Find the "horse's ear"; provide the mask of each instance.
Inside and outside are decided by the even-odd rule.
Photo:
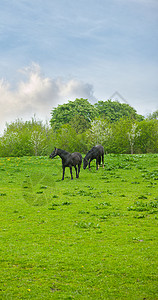
[[[57,154],[57,150],[58,150],[55,146],[55,151],[54,149],[55,153],[56,154]]]

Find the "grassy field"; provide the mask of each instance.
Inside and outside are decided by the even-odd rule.
[[[1,274],[0,299],[118,299],[143,300],[158,299],[158,284],[157,280],[158,270],[158,232],[157,228],[158,218],[158,155],[154,154],[147,155],[105,155],[105,169],[95,170],[95,161],[92,161],[92,171],[81,169],[80,178],[76,180],[74,171],[74,180],[70,181],[70,171],[66,168],[65,180],[61,182],[62,174],[61,160],[58,156],[52,160],[46,157],[0,158],[0,199],[1,207],[0,211],[1,235],[1,266],[0,270]]]

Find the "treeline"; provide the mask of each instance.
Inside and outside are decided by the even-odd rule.
[[[34,117],[30,121],[16,120],[16,121],[6,125],[3,135],[0,139],[0,157],[13,156],[36,156],[49,155],[55,147],[61,148],[71,152],[78,151],[85,154],[93,145],[100,144],[104,146],[106,153],[132,153],[158,153],[158,110],[145,119],[143,116],[137,114],[136,110],[127,104],[122,104],[116,101],[100,101],[92,106],[87,99],[77,99],[74,101],[70,101],[66,104],[60,105],[56,108],[52,108],[50,123],[44,123],[38,120]]]

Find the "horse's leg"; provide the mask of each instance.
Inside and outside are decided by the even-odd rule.
[[[72,167],[70,167],[71,180],[73,180],[72,169]]]
[[[81,169],[81,164],[78,164],[78,177],[79,179],[80,167]]]
[[[102,166],[104,169],[104,154],[102,154]]]
[[[77,168],[78,167],[74,166],[76,173],[76,178],[78,178]]]
[[[79,179],[80,167],[81,169],[81,164],[79,164],[78,167],[78,177]]]
[[[98,170],[99,164],[98,158],[96,158],[96,170]]]
[[[64,180],[65,168],[63,165],[63,175],[62,180]]]
[[[98,161],[98,169],[100,167],[101,163],[101,156],[99,156]]]
[[[88,164],[89,168],[89,170],[91,170],[90,163],[92,160],[89,160]]]

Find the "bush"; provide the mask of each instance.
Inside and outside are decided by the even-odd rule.
[[[21,120],[15,120],[17,121],[10,123],[12,124],[6,124],[6,128],[3,135],[0,140],[0,156],[25,156],[30,155],[28,156],[37,155],[47,155],[51,138],[52,131],[49,127],[48,125],[43,125],[41,121],[38,121],[34,118],[33,117],[31,121],[27,121],[25,122]]]

